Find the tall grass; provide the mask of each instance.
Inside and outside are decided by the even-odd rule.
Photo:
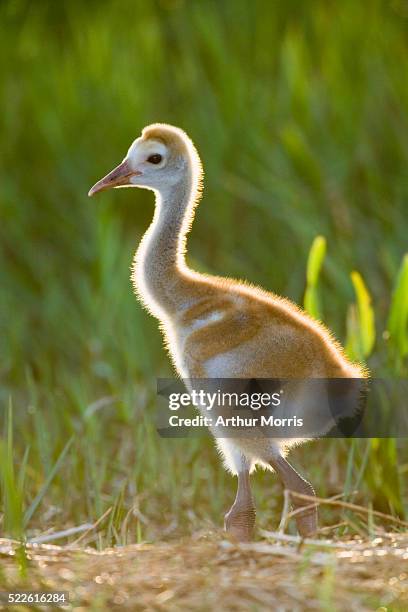
[[[155,377],[171,373],[155,322],[135,302],[129,284],[129,268],[133,251],[152,215],[151,196],[133,189],[107,194],[94,203],[85,198],[89,186],[121,159],[128,145],[146,123],[165,120],[187,129],[200,149],[206,171],[205,194],[189,244],[190,263],[199,269],[249,279],[301,303],[305,288],[305,258],[315,235],[326,236],[327,257],[320,241],[311,256],[318,273],[307,271],[307,307],[327,323],[355,357],[367,359],[375,374],[407,375],[407,257],[406,223],[408,138],[407,127],[408,84],[401,76],[407,70],[407,23],[401,2],[279,3],[264,1],[122,1],[120,11],[115,2],[20,2],[1,3],[0,80],[1,101],[0,260],[1,424],[2,530],[17,537],[94,521],[112,507],[99,532],[99,545],[184,532],[218,519],[233,497],[233,482],[222,470],[209,441],[158,439],[154,428]],[[305,464],[321,495],[359,488],[363,501],[400,514],[406,507],[406,493],[398,484],[408,462],[394,441],[352,443],[327,441],[297,451],[294,460]],[[262,473],[255,480],[264,525],[276,519],[280,500],[265,494],[273,481]]]
[[[363,477],[376,505],[386,510],[391,510],[403,516],[406,508],[401,481],[402,472],[398,458],[398,443],[396,439],[383,439],[376,438],[368,440],[352,440],[349,451],[344,488],[344,493],[360,489]],[[368,360],[374,349],[376,338],[375,319],[371,296],[360,274],[354,271],[349,275],[355,291],[356,303],[349,306],[347,317],[347,328],[346,351],[351,359],[363,363]],[[407,257],[405,254],[395,283],[395,287],[389,309],[387,329],[379,337],[386,341],[380,352],[386,352],[388,364],[393,363],[394,367],[379,369],[374,375],[380,376],[394,372],[400,373],[400,365],[404,362],[406,344],[408,337],[408,326],[405,314],[408,306],[408,292],[403,292],[405,282]],[[315,317],[320,312],[318,308],[318,283],[326,249],[324,237],[318,236],[314,241],[310,250],[307,268],[307,283],[304,301],[305,308]],[[353,471],[358,475],[353,483]],[[361,454],[360,460],[356,454],[359,449]],[[400,405],[393,409],[404,409]]]

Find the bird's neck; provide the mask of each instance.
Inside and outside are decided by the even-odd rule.
[[[170,316],[176,311],[183,307],[183,300],[187,301],[188,297],[182,289],[185,275],[188,270],[185,261],[185,240],[193,219],[195,206],[199,190],[200,177],[195,177],[191,171],[187,171],[185,177],[177,184],[156,191],[156,203],[153,221],[144,236],[136,253],[133,276],[133,280],[136,290],[151,312],[159,318]]]

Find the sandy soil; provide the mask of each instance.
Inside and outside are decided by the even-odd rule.
[[[0,539],[1,583],[9,589],[64,590],[70,593],[70,609],[149,610],[260,610],[266,609],[297,610],[372,610],[381,609],[408,610],[408,534],[385,533],[373,540],[341,540],[301,541],[297,537],[268,534],[262,541],[249,544],[237,544],[226,539],[223,533],[208,533],[178,542],[142,544],[101,551],[46,545],[27,545],[24,553],[15,541]]]

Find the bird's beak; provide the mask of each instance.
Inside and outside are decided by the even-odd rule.
[[[133,176],[141,175],[142,172],[133,170],[127,160],[125,160],[115,168],[92,187],[88,193],[89,198],[90,197],[101,191],[116,187],[122,186],[130,184],[130,178]]]

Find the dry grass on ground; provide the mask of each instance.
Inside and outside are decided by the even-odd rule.
[[[21,551],[18,543],[7,539],[0,540],[1,583],[9,588],[44,590],[65,590],[70,593],[71,609],[148,610],[261,610],[265,609],[302,610],[408,610],[408,534],[384,532],[370,540],[356,539],[301,541],[298,537],[264,532],[262,540],[251,544],[237,544],[225,539],[224,533],[208,533],[174,543],[143,543],[99,552],[95,550],[34,544],[28,544],[25,553],[27,566],[25,579],[21,577]]]

